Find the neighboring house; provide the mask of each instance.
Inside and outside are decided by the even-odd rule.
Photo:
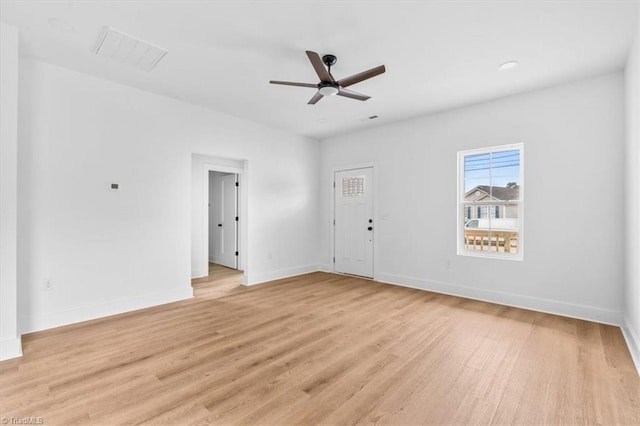
[[[514,188],[480,185],[468,191],[465,195],[465,202],[471,203],[465,206],[464,210],[465,222],[469,224],[468,227],[479,228],[488,228],[488,219],[501,219],[501,227],[510,229],[516,227],[518,215],[518,204],[506,204],[504,203],[513,200],[519,200],[519,188]],[[486,204],[497,201],[499,205]],[[474,219],[478,219],[478,221],[468,222]]]

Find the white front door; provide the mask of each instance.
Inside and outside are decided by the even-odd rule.
[[[237,223],[236,219],[237,215],[237,187],[236,185],[237,175],[233,174],[228,174],[214,180],[215,184],[218,187],[212,192],[216,194],[216,200],[212,207],[215,208],[215,217],[217,217],[217,223],[213,224],[216,228],[213,255],[215,262],[227,267],[237,269]]]
[[[335,221],[334,226],[334,270],[337,272],[373,278],[373,239],[374,235],[373,210],[373,169],[370,167],[336,172],[334,178],[334,217]]]

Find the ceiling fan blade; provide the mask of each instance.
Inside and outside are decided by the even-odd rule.
[[[272,80],[268,83],[282,85],[294,86],[303,87],[316,88],[317,90],[317,84],[305,83],[290,82],[284,81],[276,81]]]
[[[319,100],[323,98],[324,97],[319,91],[309,100],[308,104],[316,104]]]
[[[325,67],[323,62],[318,53],[311,51],[305,51],[308,57],[318,76],[322,82],[332,82],[333,80],[327,69]]]
[[[342,87],[347,87],[354,84],[373,77],[383,73],[386,71],[384,64],[379,66],[360,73],[347,77],[338,81],[338,84]]]
[[[363,101],[370,99],[370,96],[366,95],[356,92],[342,88],[340,88],[338,93],[337,94],[337,95]]]

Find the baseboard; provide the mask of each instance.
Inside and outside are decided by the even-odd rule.
[[[333,273],[333,268],[332,264],[321,264],[319,265],[318,266],[318,270],[322,272]]]
[[[25,321],[21,322],[21,330],[23,334],[38,331],[104,317],[132,311],[178,301],[188,299],[193,297],[192,287],[167,290],[135,297],[114,300],[93,305],[79,307],[63,311],[39,314],[34,315],[30,317]]]
[[[456,296],[493,303],[558,315],[612,325],[620,326],[622,322],[622,313],[617,311],[609,310],[588,306],[566,303],[553,300],[500,292],[455,284],[435,281],[429,281],[416,278],[380,273],[375,277],[376,281]]]
[[[320,265],[314,264],[316,265],[307,265],[293,268],[278,270],[270,272],[255,274],[250,274],[247,278],[247,283],[243,283],[244,285],[249,286],[255,285],[275,280],[282,279],[314,272],[320,271]]]
[[[638,373],[640,376],[640,339],[637,330],[634,329],[626,318],[624,323],[621,327],[622,332],[625,339],[630,352],[632,358]]]
[[[18,338],[8,339],[0,341],[0,361],[2,361],[22,356],[22,350],[21,337],[16,337]]]

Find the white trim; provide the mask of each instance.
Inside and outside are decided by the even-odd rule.
[[[92,305],[82,306],[62,311],[39,314],[34,315],[21,322],[24,328],[21,333],[28,333],[95,319],[128,312],[173,302],[189,299],[193,297],[193,291],[190,285],[188,287],[161,291],[153,293],[123,299],[119,299]]]
[[[516,255],[512,255],[507,253],[494,252],[474,251],[464,251],[458,254],[463,256],[480,258],[493,259],[505,260],[514,261],[523,261],[523,258]]]
[[[524,261],[525,234],[524,229],[524,194],[525,190],[524,175],[524,156],[525,154],[524,143],[511,144],[457,151],[457,163],[456,167],[457,175],[456,220],[456,253],[460,256],[467,256],[506,260]],[[461,207],[466,203],[462,200],[467,192],[464,187],[464,180],[461,176],[464,157],[468,155],[472,155],[482,153],[490,153],[507,151],[517,149],[520,151],[520,164],[519,175],[520,185],[519,200],[517,200],[518,210],[518,253],[514,255],[495,252],[478,253],[471,251],[464,250],[464,234],[462,226],[461,214],[464,215]],[[478,203],[468,203],[476,205],[504,205],[504,203],[488,202],[482,202]]]
[[[224,173],[237,174],[241,174],[244,170],[243,168],[239,167],[223,166],[212,163],[205,163],[204,166],[206,171],[212,171]],[[240,161],[242,160],[237,160]]]
[[[257,275],[250,275],[247,284],[243,280],[243,285],[247,286],[251,286],[277,280],[320,271],[322,270],[323,265],[308,265],[291,268],[256,274]]]
[[[330,268],[328,272],[335,273],[335,264],[332,260],[335,256],[335,228],[334,224],[335,214],[335,186],[335,174],[338,172],[354,170],[368,168],[372,168],[373,182],[373,216],[374,220],[373,225],[374,229],[373,240],[373,277],[375,278],[377,273],[376,260],[378,257],[378,242],[379,238],[376,237],[376,231],[380,222],[379,218],[376,216],[378,211],[378,162],[365,162],[363,163],[354,163],[341,166],[336,166],[331,169],[330,182],[330,214],[329,221],[330,239],[329,241],[331,250],[330,257]]]
[[[522,147],[524,143],[520,142],[518,143],[506,144],[486,147],[476,148],[469,149],[460,151],[458,152],[463,152],[466,154],[475,154],[491,152],[500,152],[507,151]]]
[[[382,282],[417,289],[424,290],[482,301],[558,315],[612,325],[620,326],[623,314],[619,311],[610,310],[589,306],[574,304],[552,300],[483,289],[462,285],[436,281],[432,281],[398,275],[381,273],[376,280]]]
[[[7,339],[0,342],[0,361],[2,361],[23,356],[22,355],[22,349],[21,336],[11,339]]]
[[[624,324],[620,327],[625,340],[639,376],[640,376],[640,339],[638,335],[627,319],[625,319]]]

